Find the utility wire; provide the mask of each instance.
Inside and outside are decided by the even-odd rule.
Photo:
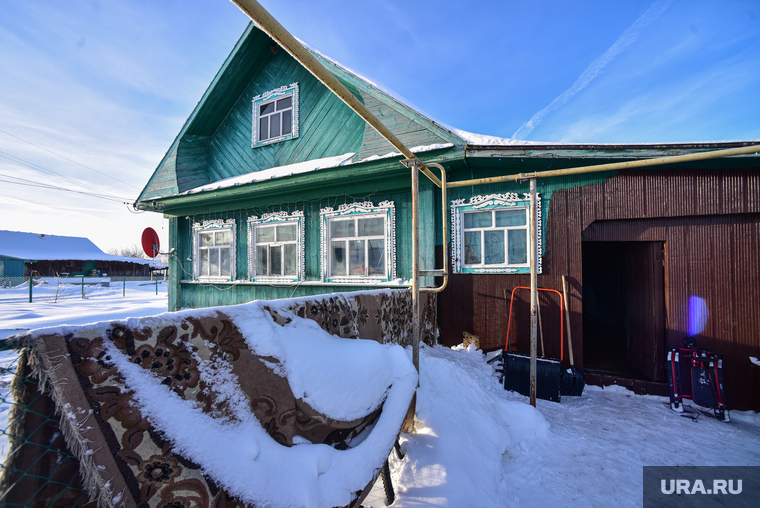
[[[118,198],[118,197],[75,190],[27,180],[17,177],[0,173],[0,177],[10,178],[18,181],[6,180],[0,178],[0,182],[32,187],[63,191],[81,194],[102,199],[123,203],[125,202],[125,198]]]
[[[31,169],[43,172],[63,179],[69,182],[98,193],[118,199],[123,199],[108,193],[106,193],[101,191],[95,187],[89,185],[72,178],[64,176],[31,162],[9,154],[0,151],[0,156],[18,164],[23,165]]]
[[[17,136],[1,129],[0,128],[0,132],[36,147],[37,148],[62,158],[68,161],[83,167],[101,175],[105,176],[140,191],[138,187],[122,181],[106,173],[104,173],[88,166],[82,164],[50,150]]]

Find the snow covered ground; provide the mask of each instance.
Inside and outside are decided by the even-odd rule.
[[[666,398],[636,395],[620,387],[588,387],[581,398],[565,397],[561,404],[538,400],[537,410],[528,405],[526,398],[502,389],[482,353],[474,349],[425,348],[421,352],[421,377],[418,392],[417,433],[401,437],[406,457],[400,460],[392,454],[391,467],[396,494],[395,507],[443,506],[458,507],[522,506],[529,507],[560,506],[640,506],[642,502],[642,465],[760,465],[760,414],[731,412],[733,423],[725,424],[703,414],[694,421],[670,411]],[[107,288],[92,287],[84,301],[76,291],[56,303],[40,298],[33,303],[0,303],[0,338],[26,329],[65,324],[79,324],[155,314],[167,311],[165,285],[156,297],[155,286],[127,283],[127,297],[122,297],[122,286]],[[379,508],[386,505],[380,480],[363,506]]]

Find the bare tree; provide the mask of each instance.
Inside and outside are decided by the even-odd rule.
[[[134,245],[123,247],[118,247],[112,248],[107,251],[110,254],[123,257],[129,257],[141,259],[149,259],[144,252],[141,245],[136,244],[132,244]]]

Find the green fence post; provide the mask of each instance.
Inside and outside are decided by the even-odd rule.
[[[124,275],[123,280],[123,297],[125,297],[126,285],[126,278]]]
[[[85,297],[84,280],[84,275],[82,275],[82,281],[81,285],[82,293],[82,299],[86,298]]]
[[[33,282],[33,278],[31,274],[30,273],[29,280],[29,303],[32,303],[32,294]]]

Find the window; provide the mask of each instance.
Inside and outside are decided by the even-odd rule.
[[[369,282],[389,281],[395,278],[395,223],[393,202],[385,201],[376,206],[370,202],[347,204],[341,205],[337,211],[330,208],[322,209],[322,275],[324,281],[337,282],[355,282],[360,279]]]
[[[294,83],[260,95],[253,98],[253,126],[252,147],[257,147],[298,137],[298,84]]]
[[[235,249],[236,243],[235,222],[234,218],[225,221],[219,220],[205,221],[201,224],[197,223],[193,224],[194,238],[194,251],[193,262],[195,278],[199,280],[214,281],[227,281],[234,280],[236,275],[236,268]]]
[[[260,218],[256,216],[249,217],[248,222],[249,254],[249,279],[256,281],[283,282],[303,280],[304,268],[304,255],[303,248],[304,242],[303,211],[295,211],[291,216],[284,212],[278,212],[264,215]]]
[[[468,204],[463,200],[452,201],[452,264],[456,273],[528,273],[530,267],[529,244],[529,195],[520,198],[516,193],[498,195],[480,196],[473,197]],[[537,201],[537,210],[539,214],[537,270],[541,273],[541,258],[540,197]]]

